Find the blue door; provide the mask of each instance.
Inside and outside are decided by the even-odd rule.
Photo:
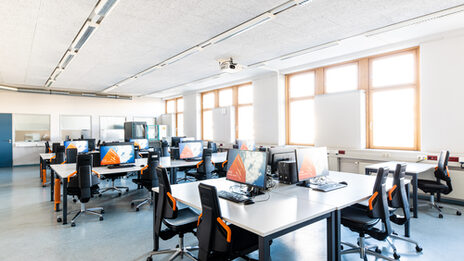
[[[0,167],[11,167],[12,165],[12,114],[1,114],[0,112]]]

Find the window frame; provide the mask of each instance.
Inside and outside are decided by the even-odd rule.
[[[204,141],[204,120],[203,115],[205,111],[211,111],[216,108],[220,108],[219,103],[219,92],[223,90],[232,89],[232,104],[229,106],[234,106],[235,116],[235,138],[238,139],[239,134],[238,111],[239,107],[248,106],[253,106],[253,102],[244,104],[239,104],[238,99],[238,88],[249,85],[253,88],[252,82],[247,82],[241,84],[225,87],[203,92],[201,94],[201,136]],[[214,106],[211,108],[204,108],[203,103],[204,96],[211,93],[215,94],[214,95]]]
[[[168,110],[167,105],[168,107],[168,102],[173,101],[174,101],[174,112],[170,112],[173,113],[175,116],[175,123],[176,135],[177,137],[179,132],[178,129],[178,114],[183,114],[183,111],[181,112],[178,111],[178,100],[182,99],[183,101],[183,96],[182,96],[174,98],[165,100],[165,112],[166,114]],[[184,109],[185,111],[185,107],[184,105]],[[185,133],[183,129],[184,135]]]

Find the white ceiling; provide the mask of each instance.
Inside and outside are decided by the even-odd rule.
[[[240,0],[236,1],[202,0],[177,0],[163,1],[141,0],[120,0],[115,7],[53,85],[52,88],[92,91],[98,92],[147,68],[219,34],[285,2],[285,0]],[[359,34],[364,32],[451,7],[464,4],[463,0],[438,1],[434,0],[331,0],[315,0],[310,4],[293,8],[278,15],[272,20],[235,37],[208,47],[188,57],[114,89],[111,93],[134,95],[141,95],[161,91],[154,96],[165,96],[196,88],[204,88],[205,82],[182,89],[174,87],[220,73],[216,59],[232,57],[241,64],[247,65],[266,60],[309,47]],[[0,83],[15,85],[43,86],[97,1],[81,0],[22,0],[0,1],[0,37]],[[228,80],[234,81],[266,71],[262,69],[248,70],[234,76],[226,75],[206,83],[218,84]],[[295,66],[294,60],[271,64],[276,68],[283,69]],[[378,45],[389,40],[372,38]]]

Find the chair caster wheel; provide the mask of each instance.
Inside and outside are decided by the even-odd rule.
[[[444,207],[442,206],[437,206],[441,209]]]
[[[75,227],[77,225],[75,223],[71,223],[71,227]]]
[[[391,233],[394,235],[398,235],[398,233],[394,232]]]
[[[342,245],[340,245],[340,250],[343,250],[344,248],[344,246]]]
[[[152,261],[153,260],[151,256],[149,257],[147,257],[146,261]]]
[[[118,193],[118,197],[119,197],[123,194],[120,193]]]
[[[135,203],[133,201],[131,204],[131,207],[134,207],[135,205]]]
[[[440,214],[438,216],[440,219],[444,217],[442,216],[444,215]]]
[[[102,194],[99,194],[98,197],[102,197]]]
[[[100,217],[99,220],[102,221],[105,219],[102,217]]]
[[[457,210],[456,215],[461,216],[462,214],[459,210],[458,212]]]
[[[58,217],[57,220],[57,222],[62,222],[62,218],[60,217]]]
[[[417,244],[416,248],[416,252],[422,252],[423,249],[419,246]]]
[[[102,209],[100,213],[103,214],[106,212],[103,210]]]
[[[377,247],[375,250],[376,253],[381,254],[382,251]]]
[[[127,187],[126,192],[129,192],[129,188],[128,189]]]
[[[73,199],[73,202],[76,203],[77,201],[77,199]]]
[[[139,208],[136,208],[137,213],[139,210]]]
[[[400,259],[400,255],[399,255],[396,253],[393,254],[393,255],[396,260]]]

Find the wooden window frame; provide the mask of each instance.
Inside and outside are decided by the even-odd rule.
[[[178,111],[178,100],[182,99],[183,101],[183,97],[176,97],[171,99],[165,100],[165,112],[168,113],[167,106],[168,102],[173,101],[174,101],[174,112],[170,112],[173,113],[175,116],[175,120],[176,136],[180,135],[178,133],[178,114],[183,114],[183,111],[181,112]]]
[[[342,62],[292,73],[285,75],[285,92],[286,144],[291,145],[313,146],[315,144],[308,144],[292,143],[290,135],[290,103],[297,100],[314,99],[316,95],[326,94],[326,89],[325,85],[326,77],[325,71],[329,68],[357,62],[358,68],[358,90],[364,90],[366,98],[366,149],[404,150],[409,150],[420,151],[421,147],[420,140],[421,136],[420,123],[420,72],[419,68],[420,48],[417,46],[409,48],[394,51],[352,60]],[[414,88],[415,92],[415,122],[414,147],[409,148],[401,147],[394,147],[384,146],[386,147],[373,146],[372,113],[372,93],[379,91],[383,91],[395,89],[407,89]],[[390,56],[403,54],[411,51],[415,56],[415,83],[404,85],[375,88],[372,87],[372,78],[370,70],[372,61],[376,59]],[[289,78],[295,75],[306,73],[311,71],[315,72],[315,92],[313,96],[290,98],[289,93],[290,88],[289,83]]]
[[[205,111],[209,111],[214,109],[215,108],[219,108],[219,92],[223,90],[230,89],[232,89],[232,104],[229,106],[234,106],[235,110],[235,138],[238,139],[239,132],[238,115],[238,109],[239,107],[248,106],[253,106],[253,103],[239,104],[238,99],[238,89],[241,87],[249,85],[253,88],[252,82],[248,82],[246,83],[240,84],[226,87],[208,91],[201,93],[201,125],[202,129],[201,132],[203,141],[204,139],[204,119],[203,115]],[[204,95],[210,94],[211,93],[215,94],[214,95],[214,106],[211,108],[204,108],[203,103],[204,99]]]

